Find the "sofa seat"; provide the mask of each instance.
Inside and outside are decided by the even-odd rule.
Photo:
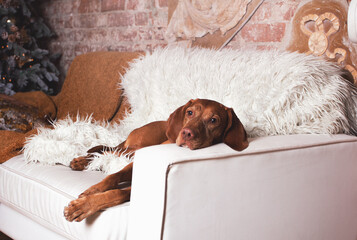
[[[295,135],[263,137],[250,139],[250,145],[245,151],[237,152],[222,143],[206,148],[193,151],[170,144],[144,148],[136,152],[133,176],[131,202],[116,206],[101,212],[81,222],[67,222],[63,216],[63,208],[82,191],[103,179],[105,175],[100,172],[91,171],[77,172],[61,165],[51,166],[36,164],[25,164],[22,154],[0,165],[0,229],[14,239],[176,239],[347,239],[355,240],[357,233],[357,186],[357,137],[341,135]]]
[[[30,225],[31,239],[46,239],[126,239],[129,208],[129,203],[113,207],[111,211],[107,211],[87,219],[86,221],[70,223],[63,216],[63,209],[70,201],[75,199],[78,195],[89,187],[101,181],[106,175],[98,171],[74,171],[67,167],[61,165],[51,166],[32,163],[26,164],[23,155],[19,155],[0,165],[0,215],[7,217],[1,218],[0,225],[2,229],[4,225],[15,221],[7,221],[11,217],[16,219],[16,215],[11,214],[11,210],[15,210],[28,218],[26,223],[36,222],[45,227],[43,228]],[[22,229],[22,225],[13,226],[14,231],[5,233],[15,239],[29,239],[28,234],[26,237],[26,230]],[[28,225],[24,223],[24,228]],[[50,232],[45,230],[50,228]]]

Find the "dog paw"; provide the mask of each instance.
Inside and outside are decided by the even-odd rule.
[[[67,221],[73,222],[74,221],[79,222],[96,212],[96,209],[91,206],[90,201],[89,199],[85,198],[80,198],[70,202],[67,207],[64,208],[64,217],[65,217]]]
[[[89,157],[90,156],[80,156],[82,157],[74,158],[70,163],[70,167],[72,170],[81,171],[85,169],[87,167],[91,160]]]

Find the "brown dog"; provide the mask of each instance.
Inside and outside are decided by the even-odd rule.
[[[191,100],[173,112],[167,121],[159,121],[150,123],[131,132],[126,140],[116,147],[120,152],[124,150],[133,156],[136,150],[147,146],[170,143],[175,143],[179,146],[187,147],[192,150],[207,147],[217,143],[223,142],[235,150],[240,151],[244,149],[248,146],[247,135],[243,126],[232,109],[228,108],[217,102],[210,100],[202,99]],[[65,218],[69,221],[80,221],[89,216],[102,209],[117,205],[130,200],[130,194],[131,188],[118,189],[118,184],[124,182],[131,182],[133,164],[132,162],[118,172],[108,176],[99,183],[91,187],[82,193],[78,199],[71,201],[64,211]],[[109,147],[99,146],[89,150],[87,156],[76,158],[71,163],[71,168],[75,170],[83,170],[90,160],[92,152],[101,152],[109,150]]]

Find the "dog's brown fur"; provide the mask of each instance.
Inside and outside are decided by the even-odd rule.
[[[207,147],[217,143],[223,142],[235,150],[240,151],[248,147],[247,135],[242,124],[232,109],[228,108],[217,102],[210,100],[202,99],[191,100],[173,112],[167,121],[159,121],[150,123],[131,132],[126,140],[115,148],[118,149],[119,154],[123,151],[133,156],[138,149],[148,146],[170,143],[175,143],[180,146],[187,147],[192,150]],[[133,161],[120,171],[107,177],[99,183],[94,185],[79,195],[78,199],[71,201],[64,211],[65,218],[69,221],[81,221],[89,216],[102,209],[117,205],[130,200],[130,195],[131,187],[119,189],[119,184],[123,182],[130,182],[132,177]],[[77,158],[72,160],[70,167],[75,170],[83,170],[88,164],[94,152],[99,152],[110,151],[110,148],[103,146],[98,146],[89,150],[87,156]]]

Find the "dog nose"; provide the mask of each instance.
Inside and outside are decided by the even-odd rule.
[[[182,138],[187,141],[187,140],[191,140],[194,136],[193,132],[189,129],[187,128],[185,128],[183,129],[181,135],[182,133]]]

